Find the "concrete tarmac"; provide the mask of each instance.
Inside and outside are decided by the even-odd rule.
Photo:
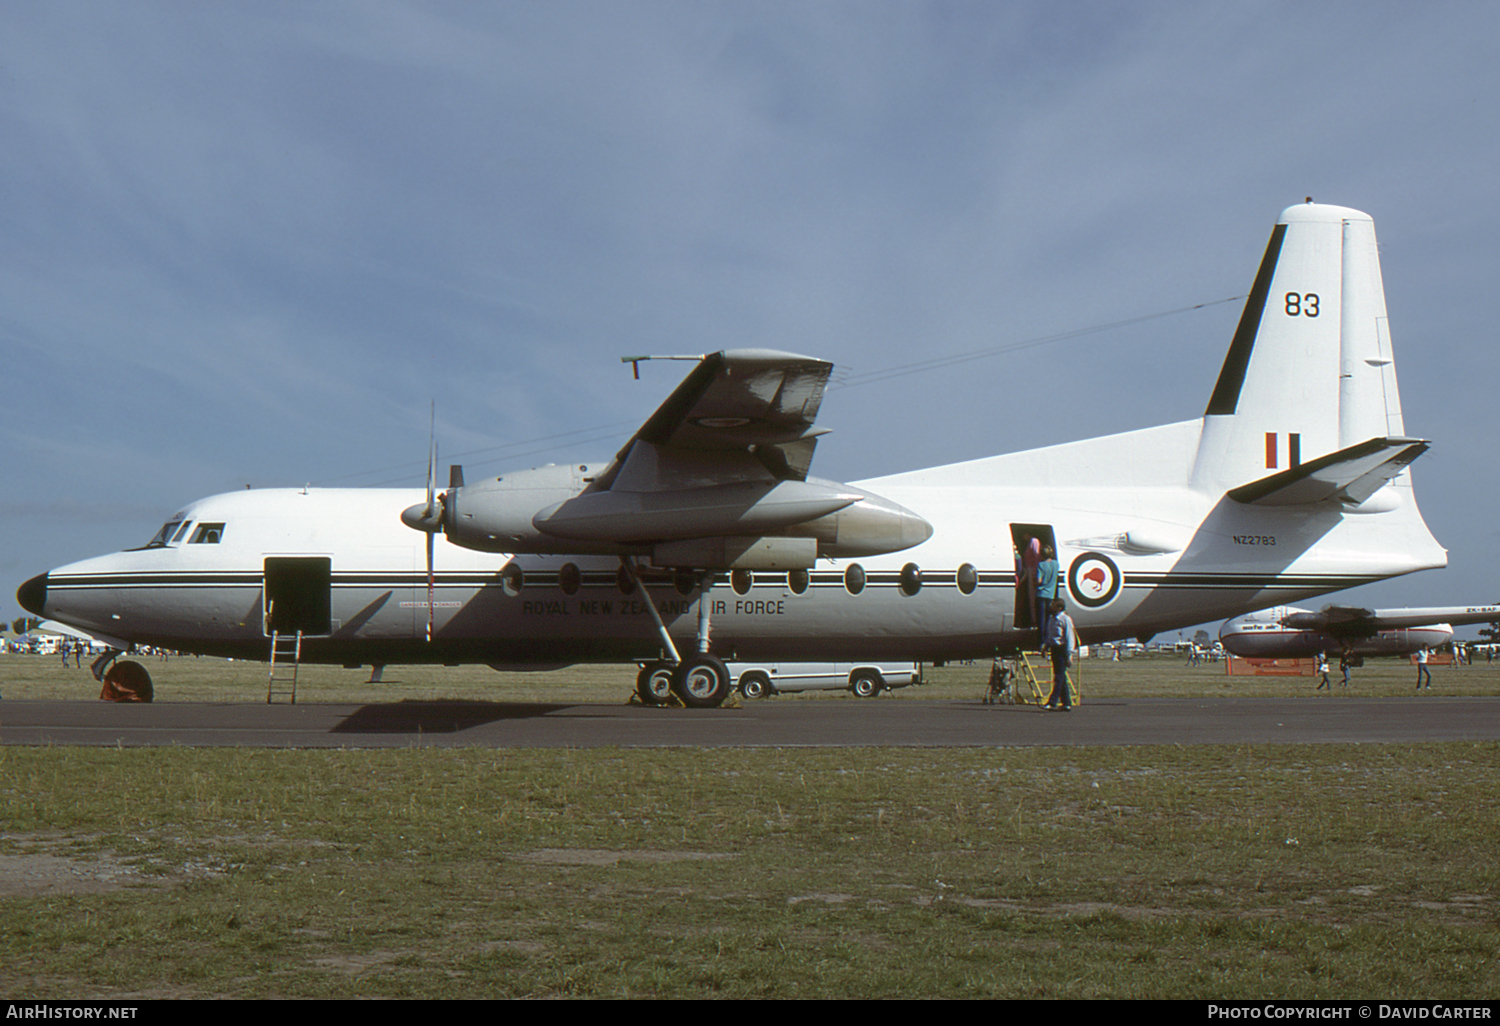
[[[1500,740],[1500,697],[1423,697],[1409,696],[1327,699],[1289,698],[1107,699],[1086,703],[1069,713],[1044,712],[1033,706],[986,705],[976,700],[766,700],[718,710],[661,709],[627,705],[433,701],[405,701],[376,704],[235,704],[172,702],[138,705],[75,700],[0,700],[0,745],[265,747],[278,748],[486,747],[491,748],[613,747],[959,746],[974,747],[1185,744],[1413,743],[1427,741]]]

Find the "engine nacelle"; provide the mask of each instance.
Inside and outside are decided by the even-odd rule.
[[[922,517],[882,497],[840,483],[816,479],[744,481],[668,490],[588,490],[600,468],[586,465],[552,465],[450,488],[441,495],[441,510],[433,517],[422,503],[404,510],[401,519],[416,530],[442,529],[451,543],[473,550],[512,554],[651,555],[658,565],[771,568],[810,566],[817,557],[852,558],[900,551],[928,540],[933,529]]]
[[[867,491],[862,499],[838,511],[797,526],[787,533],[796,536],[817,538],[820,557],[837,558],[865,557],[901,551],[923,543],[931,537],[933,529],[925,519],[892,501]]]
[[[818,542],[810,538],[769,537],[761,538],[722,537],[667,542],[652,547],[651,565],[664,568],[686,567],[712,569],[779,571],[814,568],[818,554]]]
[[[479,551],[509,553],[614,553],[615,547],[586,547],[565,543],[538,530],[531,522],[539,510],[553,506],[582,492],[599,468],[585,465],[547,465],[451,488],[443,494],[443,528],[449,540],[457,545]]]
[[[715,536],[763,536],[779,534],[792,527],[831,514],[860,500],[863,496],[831,482],[807,481],[773,481],[765,482],[739,482],[685,489],[657,491],[609,491],[585,493],[540,511],[533,520],[534,526],[547,534],[572,540],[625,542],[682,540]]]

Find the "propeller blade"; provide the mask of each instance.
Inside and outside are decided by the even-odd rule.
[[[410,528],[431,534],[443,531],[445,511],[440,504],[441,497],[438,493],[436,479],[438,459],[438,451],[435,436],[435,404],[433,415],[434,421],[430,431],[426,494],[424,503],[415,504],[403,510],[400,516],[402,521]]]
[[[435,400],[433,400],[431,410],[429,445],[429,456],[427,482],[427,506],[425,519],[430,524],[434,523],[438,514],[436,494],[437,446],[435,435]],[[427,612],[426,641],[430,644],[433,638],[435,593],[434,566],[435,530],[428,530],[426,536]],[[436,529],[441,529],[441,524],[438,520]]]
[[[435,401],[434,399],[430,416],[429,447],[429,454],[427,480],[427,515],[430,520],[435,515],[437,459],[437,445],[435,435]]]
[[[434,576],[434,555],[435,533],[429,532],[426,537],[427,596],[427,613],[426,640],[429,644],[433,641],[434,625],[435,585]]]

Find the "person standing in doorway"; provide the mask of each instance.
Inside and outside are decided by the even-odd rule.
[[[1017,579],[1019,588],[1024,590],[1026,604],[1025,608],[1031,619],[1030,626],[1036,628],[1039,644],[1044,638],[1043,629],[1044,625],[1037,597],[1038,564],[1041,558],[1041,544],[1039,539],[1033,536],[1025,539],[1020,554],[1020,575]]]
[[[1051,545],[1042,545],[1040,552],[1040,558],[1036,570],[1036,607],[1038,611],[1038,623],[1041,628],[1040,638],[1046,639],[1047,635],[1048,620],[1052,603],[1058,597],[1059,581],[1059,564],[1056,558],[1055,551]]]

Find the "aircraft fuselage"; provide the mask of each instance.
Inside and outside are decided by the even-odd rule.
[[[433,639],[426,641],[428,597],[422,538],[402,525],[399,514],[422,496],[411,490],[309,489],[234,492],[199,500],[175,515],[165,543],[73,563],[28,583],[33,611],[118,642],[234,657],[265,659],[278,602],[287,628],[305,629],[304,660],[352,664],[423,663],[557,664],[657,659],[662,649],[645,602],[653,603],[678,645],[691,647],[698,627],[700,576],[664,568],[645,572],[646,595],[631,586],[616,556],[487,555],[437,540],[433,581]],[[920,474],[875,482],[881,492],[924,512],[935,528],[932,539],[901,554],[857,560],[822,560],[808,572],[719,572],[708,592],[712,649],[728,658],[938,660],[986,657],[998,650],[1036,644],[1025,600],[1016,596],[1015,533],[1048,530],[1058,549],[1061,587],[1084,643],[1149,635],[1419,569],[1410,558],[1379,556],[1360,539],[1363,517],[1325,523],[1304,513],[1215,504],[1185,488],[1102,498],[1096,488],[1079,495],[1022,488],[955,487],[935,496]],[[1133,542],[1172,550],[1131,553]]]

